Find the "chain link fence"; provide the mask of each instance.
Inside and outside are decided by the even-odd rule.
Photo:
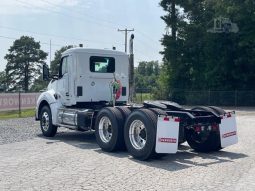
[[[241,91],[237,90],[231,91],[220,91],[204,90],[200,91],[180,90],[174,89],[170,91],[169,95],[165,96],[159,92],[165,92],[163,91],[158,91],[156,95],[151,89],[147,89],[145,88],[143,89],[136,89],[136,92],[135,101],[140,103],[144,101],[145,100],[156,100],[154,99],[163,100],[167,100],[176,102],[183,105],[204,105],[227,106],[255,106],[255,91]]]

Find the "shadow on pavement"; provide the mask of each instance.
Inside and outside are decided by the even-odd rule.
[[[72,131],[66,130],[68,131],[63,131],[59,132],[54,136],[56,137],[45,137],[41,134],[36,135],[41,138],[49,140],[47,143],[48,144],[53,144],[59,142],[63,142],[70,145],[83,149],[95,149],[99,148],[99,147],[96,142],[95,136],[93,132],[84,132]]]
[[[180,148],[176,154],[170,154],[163,157],[159,159],[146,161],[147,162],[137,160],[132,158],[131,160],[141,164],[156,168],[160,168],[169,171],[176,171],[196,166],[207,167],[211,165],[220,163],[229,162],[233,162],[237,159],[248,157],[249,156],[241,153],[236,153],[224,151],[213,152],[209,153],[198,153],[189,148],[187,151],[187,149],[183,150],[184,149]]]
[[[222,151],[206,153],[200,153],[196,152],[186,145],[180,145],[177,154],[169,154],[157,159],[153,159],[146,161],[140,161],[133,158],[129,155],[127,151],[123,151],[115,152],[110,153],[102,151],[99,147],[96,142],[95,136],[93,132],[85,132],[67,131],[64,132],[59,132],[55,137],[51,138],[45,138],[50,140],[46,144],[53,144],[57,142],[63,142],[81,149],[92,149],[96,152],[119,158],[128,158],[132,161],[140,164],[169,171],[176,171],[196,166],[207,167],[214,164],[228,162],[235,162],[236,159],[245,158],[249,156],[241,153],[235,153],[226,151]],[[40,133],[38,137],[44,138]]]

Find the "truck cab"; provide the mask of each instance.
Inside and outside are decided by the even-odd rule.
[[[129,64],[128,55],[124,53],[116,51],[108,50],[103,50],[79,48],[73,48],[64,52],[62,55],[61,61],[59,69],[59,75],[57,80],[53,80],[48,87],[48,91],[52,89],[55,91],[58,97],[61,101],[62,105],[69,106],[81,105],[82,104],[100,102],[108,102],[112,101],[112,93],[111,82],[115,79],[119,81],[121,90],[120,89],[121,94],[116,102],[125,103],[128,101],[129,87],[128,72]]]

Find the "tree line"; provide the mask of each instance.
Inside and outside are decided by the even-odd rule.
[[[48,82],[42,80],[42,66],[46,63],[46,59],[49,53],[44,52],[41,48],[40,42],[36,42],[33,37],[25,36],[21,36],[20,38],[14,41],[12,46],[8,49],[8,53],[3,57],[7,60],[7,64],[5,70],[0,72],[0,91],[26,91],[24,92],[32,91],[36,92],[41,90],[47,87]],[[54,60],[51,61],[51,65],[50,70],[52,74],[58,74],[58,67],[61,60],[61,53],[68,49],[74,47],[70,45],[71,46],[65,46],[56,51],[55,54]]]
[[[181,0],[161,0],[160,5],[166,13],[161,17],[164,21],[168,30],[161,40],[164,50],[161,52],[163,56],[163,64],[166,70],[165,74],[161,78],[161,82],[168,92],[174,89],[197,90],[255,90],[255,5],[255,0],[191,0],[187,1]],[[232,33],[226,30],[222,32],[212,33],[207,31],[209,30],[216,18],[223,18],[228,18],[232,22],[237,24],[240,32]]]
[[[136,89],[152,89],[155,98],[168,99],[173,90],[255,90],[255,4],[254,0],[191,0],[187,1],[181,0],[161,0],[159,3],[166,14],[161,17],[166,25],[166,31],[161,40],[163,49],[161,53],[163,56],[163,61],[160,65],[158,61],[140,62],[135,69],[135,81]],[[13,45],[9,49],[5,57],[7,64],[4,72],[0,72],[0,76],[1,88],[5,87],[9,91],[20,89],[27,91],[37,91],[45,87],[48,83],[41,80],[42,64],[44,64],[47,57],[47,53],[41,50],[40,43],[35,41],[32,37],[23,36],[19,39],[14,41]],[[216,18],[228,18],[231,22],[236,23],[239,29],[238,33],[232,33],[227,30],[216,33],[208,32]],[[58,74],[58,66],[61,56],[61,52],[73,46],[66,46],[56,51],[54,60],[51,63],[50,71],[54,74]]]

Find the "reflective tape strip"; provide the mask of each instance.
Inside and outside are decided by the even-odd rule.
[[[160,142],[169,143],[176,143],[177,141],[177,139],[175,138],[158,138],[159,143]]]
[[[222,135],[223,139],[224,138],[230,137],[236,135],[236,131],[232,131],[234,132],[229,132]]]

